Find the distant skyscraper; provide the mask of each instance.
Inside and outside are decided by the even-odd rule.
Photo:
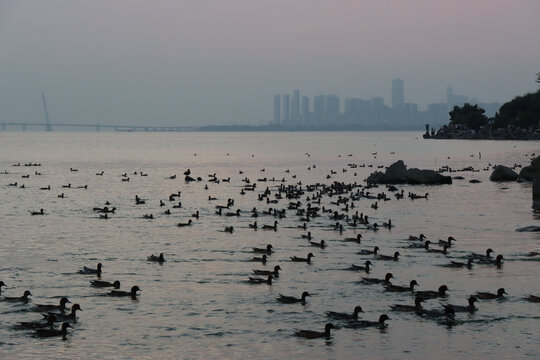
[[[446,92],[446,102],[448,107],[452,107],[453,105],[453,90],[451,86],[448,86]]]
[[[398,78],[392,81],[392,107],[395,108],[402,107],[404,103],[404,81]]]
[[[308,121],[310,118],[310,101],[309,97],[305,96],[302,96],[302,105],[301,109],[302,109],[301,117],[303,121]]]
[[[292,99],[291,114],[291,120],[293,121],[297,121],[300,117],[300,91],[298,90],[294,90]]]
[[[274,95],[274,124],[279,124],[281,119],[280,99],[280,95],[278,94],[276,95]]]
[[[325,118],[325,96],[323,95],[318,95],[313,98],[313,107],[314,119],[316,123],[319,123],[324,122]]]
[[[288,122],[291,120],[290,105],[291,103],[289,94],[285,94],[284,96],[283,94],[283,122],[287,123]]]
[[[336,95],[328,95],[325,100],[326,104],[325,110],[325,117],[327,122],[335,123],[339,117],[340,113],[340,100],[338,96]]]

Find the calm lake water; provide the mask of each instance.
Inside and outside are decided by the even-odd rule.
[[[1,296],[20,296],[27,288],[34,294],[28,304],[0,302],[0,358],[122,358],[281,359],[290,357],[310,359],[538,358],[540,333],[540,305],[522,300],[530,294],[540,295],[540,256],[527,256],[532,251],[540,251],[540,234],[514,231],[519,227],[539,224],[539,217],[531,211],[531,183],[490,183],[488,164],[529,165],[531,153],[540,153],[540,142],[423,140],[417,132],[288,133],[126,133],[0,132],[0,173],[0,203],[0,279],[6,283]],[[348,213],[363,212],[378,224],[391,218],[396,227],[375,232],[346,226],[342,235],[330,227],[335,222],[325,214],[307,223],[315,241],[325,240],[329,246],[322,251],[300,237],[305,234],[295,210],[287,210],[276,231],[250,230],[249,223],[272,224],[275,217],[261,214],[269,208],[287,208],[289,199],[270,205],[256,199],[268,187],[274,193],[280,182],[258,181],[263,178],[285,179],[285,185],[362,181],[380,165],[387,166],[401,158],[407,166],[434,169],[447,165],[455,169],[471,166],[482,171],[451,173],[465,178],[446,186],[397,186],[405,192],[429,193],[428,199],[379,201],[377,210],[370,207],[376,201],[363,198]],[[353,264],[363,264],[367,259],[375,263],[369,276],[380,278],[390,271],[394,274],[393,284],[408,285],[413,278],[419,282],[418,290],[433,290],[445,283],[451,290],[447,299],[428,300],[423,307],[438,310],[441,303],[466,304],[467,297],[477,291],[494,291],[503,286],[509,294],[502,300],[478,301],[476,314],[457,313],[458,326],[449,327],[411,313],[393,313],[388,305],[414,303],[412,294],[386,292],[382,286],[359,283],[364,273],[343,270]],[[55,303],[64,295],[83,309],[64,342],[60,338],[42,339],[12,327],[19,322],[39,320],[41,315],[31,311],[33,304]],[[356,305],[362,306],[361,319],[376,320],[382,312],[389,314],[388,329],[349,329],[335,319],[331,339],[301,339],[292,335],[295,329],[322,330],[327,322],[326,311],[351,312]],[[83,266],[93,267],[103,262],[102,280],[120,280],[124,291],[137,284],[142,290],[138,299],[107,297],[108,290],[91,287],[89,281],[98,277],[76,273]],[[408,248],[408,236],[423,233],[432,241],[453,236],[457,241],[448,256]],[[471,252],[483,253],[489,247],[506,259],[502,267],[475,264],[471,270],[442,268],[451,260],[465,261]],[[253,269],[270,269],[279,264],[283,270],[272,286],[246,283]],[[251,261],[251,247],[263,247],[271,243],[275,250],[266,266]],[[378,246],[383,254],[402,253],[399,262],[378,261],[356,252]],[[278,294],[299,296],[304,290],[314,294],[305,305],[277,303]],[[236,201],[229,211],[242,210],[240,217],[216,216],[216,205],[225,205],[229,197]],[[92,210],[108,201],[118,210],[106,221]],[[289,261],[290,256],[306,256],[309,251],[315,255],[311,265]],[[256,191],[240,195],[244,177],[257,184]],[[163,252],[167,261],[162,265],[146,261],[148,255]],[[334,197],[324,196],[320,205],[341,211]],[[182,208],[173,208],[168,196],[180,190]],[[192,226],[180,228],[175,224],[188,221],[197,209],[201,216]],[[188,169],[202,182],[185,183],[183,172]],[[230,178],[230,182],[208,183],[210,173],[221,179]],[[362,244],[341,240],[363,234]],[[43,208],[46,216],[30,216],[30,212]],[[253,206],[261,213],[256,220],[249,216]],[[135,195],[145,200],[145,204],[135,204]],[[234,234],[221,231],[232,224]],[[143,214],[154,214],[154,220],[143,219]],[[24,167],[28,163],[41,163],[40,167]],[[367,165],[352,170],[348,164]],[[299,200],[307,207],[306,194]],[[126,172],[130,182],[121,180]]]

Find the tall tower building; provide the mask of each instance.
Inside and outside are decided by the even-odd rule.
[[[297,121],[300,117],[300,91],[298,90],[294,90],[292,99],[291,114],[291,120],[293,121]]]
[[[313,98],[313,105],[314,121],[318,124],[319,124],[325,121],[325,96],[323,95],[318,95]]]
[[[402,107],[404,104],[404,81],[398,78],[392,81],[392,107],[395,108]]]
[[[279,124],[281,119],[281,116],[280,99],[281,101],[280,96],[281,95],[278,94],[274,95],[274,124]]]
[[[301,112],[302,110],[301,117],[304,122],[305,122],[309,121],[310,117],[310,101],[309,97],[305,96],[302,96],[302,101]]]
[[[283,122],[286,123],[290,122],[291,118],[290,107],[291,102],[290,100],[290,96],[289,94],[285,94],[284,96],[283,94]]]

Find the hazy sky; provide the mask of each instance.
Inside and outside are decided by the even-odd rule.
[[[246,124],[272,121],[272,95],[301,89],[301,95],[336,94],[341,98],[383,96],[390,104],[391,80],[399,76],[405,83],[405,101],[419,103],[422,109],[428,102],[445,102],[445,89],[450,84],[456,93],[477,97],[481,101],[504,101],[537,88],[534,74],[540,71],[540,0],[534,0],[262,0],[64,0],[0,0],[0,121],[43,121],[40,92],[45,91],[52,122],[202,125],[230,123]]]

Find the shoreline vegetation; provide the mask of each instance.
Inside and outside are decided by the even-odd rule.
[[[540,89],[535,92],[518,96],[502,105],[498,112],[493,117],[489,118],[484,115],[485,110],[476,105],[472,105],[466,102],[462,107],[454,106],[453,110],[449,113],[450,117],[450,124],[444,125],[438,130],[433,129],[429,130],[429,125],[426,125],[426,133],[423,135],[424,139],[460,139],[483,140],[540,140]],[[536,82],[540,84],[540,73],[538,73]]]

